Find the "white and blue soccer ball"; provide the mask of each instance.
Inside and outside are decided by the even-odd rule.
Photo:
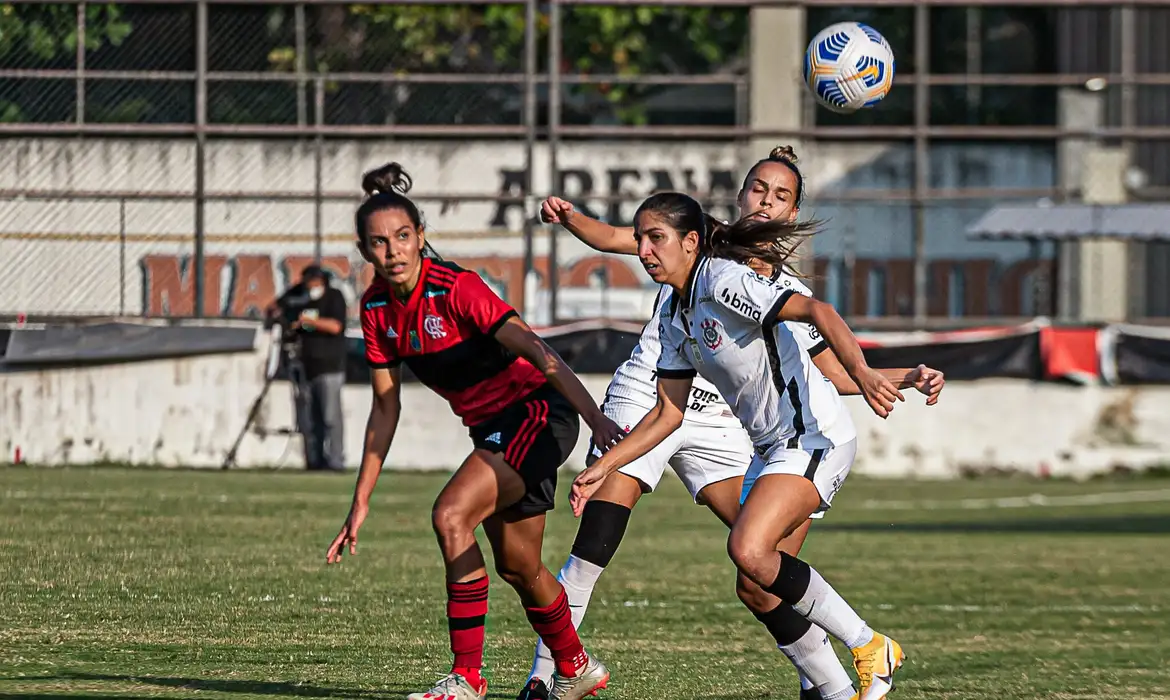
[[[887,95],[892,85],[895,71],[895,58],[889,43],[877,30],[858,22],[840,22],[827,27],[814,36],[807,47],[804,65],[804,78],[818,103],[831,111],[842,113],[849,113],[874,106]]]

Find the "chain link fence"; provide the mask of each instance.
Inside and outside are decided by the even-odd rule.
[[[352,245],[352,215],[362,171],[393,159],[408,165],[434,241],[446,255],[478,271],[536,324],[590,316],[644,319],[653,296],[634,260],[596,254],[565,234],[533,222],[539,198],[555,192],[612,224],[627,224],[640,198],[657,189],[680,189],[696,194],[727,219],[746,170],[776,143],[796,144],[810,195],[801,213],[829,221],[804,262],[819,291],[850,317],[876,326],[974,323],[1042,315],[1070,318],[1089,313],[1095,289],[1119,299],[1131,319],[1170,315],[1162,274],[1170,265],[1163,203],[1170,199],[1170,56],[1162,47],[1170,28],[1170,2],[929,5],[928,1],[849,6],[830,0],[758,5],[483,1],[476,3],[9,3],[0,4],[0,137],[0,243],[0,315],[254,316],[311,261],[321,260],[353,301],[370,278]],[[860,20],[882,30],[898,55],[899,80],[879,108],[842,116],[817,108],[800,82],[800,45],[820,27],[841,20]],[[1071,215],[1068,204],[1092,205],[1086,218],[1051,231],[1036,223]],[[1109,240],[1078,241],[1072,229],[1102,234],[1106,214],[1124,222]]]

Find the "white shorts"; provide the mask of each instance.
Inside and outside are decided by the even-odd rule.
[[[699,423],[685,420],[682,426],[644,456],[617,470],[639,481],[647,492],[653,492],[669,464],[695,500],[702,489],[713,483],[745,475],[755,452],[750,439],[737,419],[730,418],[725,425]],[[625,401],[609,398],[602,405],[604,413],[624,429],[631,430],[647,414],[647,409]],[[595,446],[590,455],[589,464],[601,455]]]
[[[821,496],[821,505],[811,517],[820,519],[831,506],[831,502],[850,472],[857,450],[857,443],[854,439],[835,448],[823,449],[789,449],[781,447],[776,448],[765,458],[753,455],[752,463],[744,479],[740,501],[741,505],[745,502],[754,483],[761,476],[776,474],[798,475],[810,479]]]

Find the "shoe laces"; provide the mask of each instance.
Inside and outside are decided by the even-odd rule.
[[[437,682],[430,692],[434,694],[455,695],[455,691],[461,686],[461,681],[465,682],[461,675],[452,672]],[[441,691],[441,693],[437,693],[434,691]]]
[[[869,686],[872,682],[876,664],[879,657],[874,652],[856,655],[855,667],[857,671],[860,683],[863,688]]]

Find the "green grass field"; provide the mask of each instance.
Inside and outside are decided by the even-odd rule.
[[[0,468],[0,698],[396,698],[427,687],[448,669],[442,567],[429,527],[428,508],[446,476],[384,474],[357,558],[326,569],[322,555],[347,512],[353,478],[285,472],[233,473]],[[896,636],[913,656],[900,680],[896,699],[1170,698],[1170,480],[1152,479],[1103,480],[1082,484],[1006,479],[944,483],[876,481],[852,478],[828,518],[815,527],[804,553],[875,626]],[[586,643],[614,672],[604,699],[796,698],[796,675],[762,628],[736,601],[722,526],[672,479],[638,507],[625,543],[600,583],[582,630]],[[487,673],[493,698],[513,698],[529,667],[532,635],[512,591],[498,581],[493,584],[488,625]],[[560,501],[551,518],[544,559],[556,571],[576,531],[562,478]]]

